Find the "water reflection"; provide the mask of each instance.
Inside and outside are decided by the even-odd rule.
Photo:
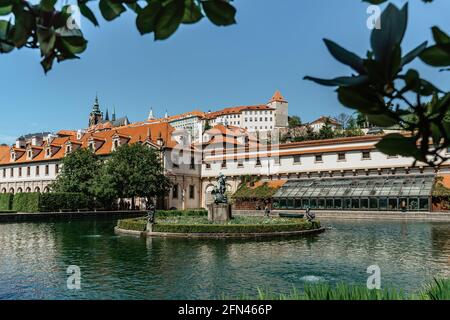
[[[305,238],[249,239],[174,239],[152,238],[146,239],[113,235],[114,221],[89,221],[19,224],[0,224],[0,299],[137,299],[216,298],[224,294],[228,296],[239,296],[245,293],[254,295],[257,287],[270,288],[282,292],[312,281],[366,283],[366,267],[377,263],[382,269],[382,286],[394,286],[411,292],[417,290],[423,283],[435,276],[450,276],[450,223],[356,221],[325,220],[323,224],[334,227],[323,234]],[[66,290],[66,267],[73,264],[78,265],[82,271],[81,291]]]

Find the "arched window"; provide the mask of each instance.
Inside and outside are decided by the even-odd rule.
[[[20,186],[17,190],[17,193],[22,193],[23,191],[21,187]]]
[[[44,189],[44,193],[48,193],[49,191],[49,187],[45,187]]]
[[[39,193],[40,193],[40,187],[35,187],[34,192]]]
[[[9,191],[9,193],[14,194],[14,188],[10,188]]]
[[[31,188],[29,187],[27,187],[25,192],[27,193],[31,193]]]
[[[6,188],[3,188],[1,192],[2,193],[6,193],[7,192]]]

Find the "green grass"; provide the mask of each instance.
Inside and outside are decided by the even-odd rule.
[[[177,216],[168,216],[156,218],[156,223],[154,226],[154,232],[181,233],[255,233],[278,232],[300,231],[307,230],[316,229],[320,227],[320,222],[308,222],[303,219],[281,218],[249,217],[240,216],[226,222],[209,222],[206,216],[197,216],[179,215]],[[139,231],[144,231],[146,227],[146,218],[136,218],[132,219],[119,220],[118,224],[119,228],[123,229]]]
[[[450,279],[436,279],[431,283],[426,285],[418,293],[407,294],[400,290],[392,288],[386,288],[378,290],[369,290],[366,286],[350,285],[342,283],[333,286],[322,283],[306,285],[302,291],[295,288],[286,293],[276,293],[269,289],[258,289],[254,296],[248,295],[242,295],[237,299],[248,300],[252,300],[256,299],[261,300],[450,300]],[[219,299],[228,300],[231,298],[223,296]]]

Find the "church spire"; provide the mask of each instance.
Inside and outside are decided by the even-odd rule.
[[[109,121],[109,111],[110,110],[106,109],[106,112],[105,119],[103,120],[108,121]]]
[[[114,105],[112,117],[111,121],[114,121],[112,122],[116,121],[116,110]]]
[[[153,112],[153,108],[151,107],[149,112],[148,119],[148,120],[152,120],[155,119]]]

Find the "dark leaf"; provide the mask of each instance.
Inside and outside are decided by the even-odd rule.
[[[1,20],[0,21],[0,53],[7,53],[11,52],[14,48],[15,47],[8,43],[9,41],[9,36],[11,29],[11,25],[9,21]]]
[[[122,14],[126,9],[122,3],[114,2],[111,0],[100,0],[99,6],[102,16],[108,21],[114,20],[116,18]]]
[[[13,6],[11,5],[6,5],[4,6],[0,6],[0,16],[7,15],[11,13]]]
[[[184,12],[184,2],[175,0],[172,0],[161,9],[156,19],[157,19],[155,27],[155,40],[163,40],[169,38],[178,28],[182,21]]]
[[[79,1],[79,7],[80,13],[92,23],[96,26],[99,26],[99,24],[95,15],[92,11],[85,3],[80,3]]]
[[[450,65],[450,44],[445,44],[441,45],[436,45],[428,48],[423,51],[420,56],[420,59],[427,64],[432,66],[439,67],[445,67]]]
[[[304,77],[304,80],[309,80],[325,86],[355,86],[366,83],[368,81],[368,77],[364,75],[360,76],[350,77],[340,77],[332,79],[321,79],[313,77],[308,76]]]
[[[401,66],[403,66],[409,63],[417,57],[426,49],[427,45],[428,42],[426,41],[408,53],[402,58],[401,62]]]
[[[201,9],[194,0],[185,0],[185,9],[183,18],[182,23],[186,24],[190,24],[195,23],[199,21],[203,18],[203,13],[202,15]]]
[[[328,39],[324,39],[325,44],[332,55],[335,59],[344,64],[349,66],[361,74],[365,74],[365,70],[363,64],[363,59],[351,52],[343,48],[334,42]]]
[[[211,22],[218,26],[225,26],[230,25],[236,23],[235,19],[236,9],[226,1],[222,0],[207,0],[201,2],[205,13]]]
[[[40,3],[40,7],[43,11],[50,12],[54,11],[54,7],[57,1],[58,0],[41,0]]]
[[[38,27],[37,30],[37,37],[42,56],[46,56],[53,51],[56,39],[56,35],[53,29]]]
[[[28,11],[21,11],[16,13],[16,20],[13,33],[13,41],[16,47],[19,48],[25,45],[30,36],[35,25],[35,19],[33,15]]]
[[[157,2],[151,2],[144,8],[139,12],[136,18],[136,25],[138,29],[141,34],[151,33],[155,30],[156,18],[162,7],[161,3]]]
[[[369,114],[373,114],[381,112],[385,106],[383,102],[377,97],[366,88],[352,87],[339,87],[337,91],[339,100],[344,106],[361,111],[362,113]]]
[[[381,29],[373,29],[371,36],[371,44],[376,60],[379,61],[385,62],[389,60],[396,46],[402,42],[407,26],[408,6],[407,2],[401,10],[400,10],[394,5],[390,3],[386,8],[381,15]]]
[[[445,44],[450,43],[450,36],[448,35],[439,28],[437,26],[433,26],[435,27],[432,27],[432,31],[434,39],[435,40],[437,44]]]
[[[425,158],[419,151],[413,137],[406,137],[398,133],[393,133],[386,136],[379,142],[376,144],[376,148],[385,154],[393,156],[397,155],[409,157],[414,157],[415,159],[423,161]]]

